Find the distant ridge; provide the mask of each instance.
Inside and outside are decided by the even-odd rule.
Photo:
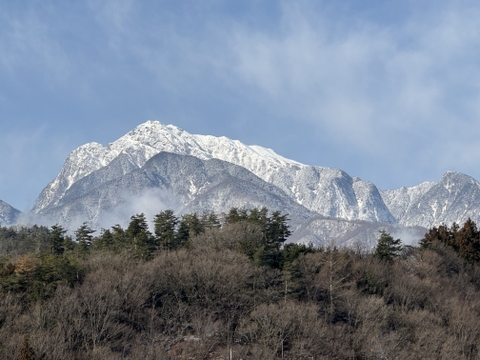
[[[5,226],[15,224],[22,213],[22,212],[16,209],[10,205],[1,200],[0,201],[0,226]]]
[[[480,224],[480,183],[472,177],[459,172],[454,172],[448,171],[442,177],[438,183],[423,183],[414,187],[408,188],[404,188],[383,192],[385,202],[396,216],[399,223],[407,226],[416,225],[430,228],[431,226],[443,224],[450,225],[454,222],[458,224],[462,224],[469,218]],[[398,211],[401,207],[402,211]]]

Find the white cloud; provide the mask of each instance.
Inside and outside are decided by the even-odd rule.
[[[263,96],[268,96],[279,112],[286,113],[297,120],[309,121],[341,142],[345,142],[367,154],[385,153],[395,157],[390,150],[392,137],[401,138],[403,147],[411,145],[419,152],[432,147],[441,152],[440,142],[427,140],[422,144],[410,144],[410,140],[420,131],[430,138],[435,137],[443,142],[442,146],[452,146],[459,120],[454,115],[463,114],[462,123],[478,124],[480,112],[470,104],[477,104],[480,97],[477,84],[479,79],[479,8],[463,8],[459,6],[443,11],[441,7],[419,17],[408,19],[402,24],[389,27],[347,19],[337,19],[331,14],[317,14],[317,18],[312,19],[309,7],[289,6],[284,9],[283,27],[290,29],[280,35],[273,33],[259,33],[244,27],[239,29],[236,36],[235,49],[238,56],[237,75]],[[473,145],[465,143],[464,152]],[[457,96],[456,92],[465,92],[465,96]],[[337,31],[340,22],[341,31]]]

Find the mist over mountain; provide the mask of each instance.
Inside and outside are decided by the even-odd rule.
[[[234,207],[266,206],[272,210],[280,210],[289,214],[295,231],[292,241],[320,244],[335,240],[340,243],[351,244],[360,241],[370,245],[375,242],[379,230],[384,229],[396,234],[403,234],[411,243],[421,238],[427,228],[441,224],[462,223],[469,217],[480,222],[480,183],[465,174],[447,172],[438,183],[426,182],[413,187],[379,191],[373,183],[351,176],[342,170],[317,166],[309,166],[280,156],[272,150],[256,146],[249,146],[228,138],[192,134],[172,125],[164,125],[157,121],[147,121],[117,140],[105,146],[95,143],[86,144],[72,151],[58,175],[40,194],[31,213],[72,228],[86,220],[95,226],[110,226],[116,223],[125,223],[132,214],[143,212],[151,216],[168,208],[180,213],[212,210],[220,213]]]

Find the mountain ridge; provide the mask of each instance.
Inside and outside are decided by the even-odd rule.
[[[95,142],[83,145],[70,153],[57,177],[42,190],[31,213],[42,215],[51,214],[63,207],[82,206],[87,215],[94,213],[96,201],[92,194],[106,202],[115,200],[115,188],[107,191],[113,198],[108,199],[100,193],[112,184],[129,183],[131,188],[142,185],[146,188],[150,188],[145,179],[138,178],[138,184],[131,180],[132,174],[137,174],[152,159],[161,153],[167,153],[183,156],[191,156],[201,161],[217,159],[242,168],[265,183],[260,186],[266,190],[268,183],[276,189],[273,193],[268,191],[268,195],[262,195],[266,202],[274,202],[275,195],[285,204],[293,202],[318,219],[336,219],[340,221],[364,221],[396,229],[398,226],[428,228],[441,223],[462,222],[468,217],[480,222],[480,183],[467,175],[455,172],[446,172],[439,182],[425,182],[414,186],[388,190],[379,190],[373,183],[350,175],[340,169],[306,165],[283,157],[272,150],[256,145],[245,145],[239,141],[223,137],[191,134],[173,125],[164,125],[157,121],[147,121],[105,147]],[[187,209],[195,204],[199,208],[220,203],[218,196],[186,190],[191,198],[183,198],[180,193],[168,193],[167,200],[178,209]],[[217,186],[217,190],[227,197],[222,206],[229,204],[242,204],[248,191],[241,177],[232,177]],[[319,240],[318,226],[311,222],[311,230],[306,224],[301,231],[306,234],[310,231],[315,239]],[[329,237],[336,236],[349,242],[342,234],[329,233]],[[188,170],[194,172],[198,170],[193,166]],[[259,196],[261,190],[257,191],[252,197]],[[295,221],[303,218],[294,214]],[[78,205],[82,201],[86,201],[83,206]],[[362,231],[355,227],[357,234]],[[185,178],[175,180],[183,182]]]

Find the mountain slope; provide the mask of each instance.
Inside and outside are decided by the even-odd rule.
[[[117,160],[87,176],[70,187],[55,207],[50,206],[39,212],[42,216],[56,219],[59,223],[68,227],[74,227],[84,221],[89,221],[93,226],[112,225],[111,219],[126,221],[134,212],[151,212],[150,217],[167,208],[174,209],[177,213],[209,211],[213,209],[217,212],[226,212],[232,207],[258,207],[265,206],[271,209],[283,209],[298,223],[313,215],[307,209],[293,201],[279,188],[262,180],[246,169],[217,159],[202,160],[192,156],[162,152],[154,156],[141,167],[109,181],[98,184],[98,178],[107,179],[109,174],[117,173],[117,168],[126,163]]]
[[[406,215],[408,213],[412,211],[412,206],[415,206],[426,192],[427,192],[436,184],[433,182],[425,182],[409,188],[403,187],[392,190],[381,191],[381,195],[384,201],[384,202],[398,222],[402,223],[403,219]]]
[[[325,217],[317,215],[312,217],[303,223],[292,235],[288,240],[296,243],[311,244],[318,246],[325,246],[334,245],[340,247],[344,246],[365,251],[370,251],[375,248],[381,230],[386,231],[396,238],[401,238],[403,244],[414,245],[425,235],[427,229],[417,226],[411,226],[409,227],[398,224],[390,224],[378,222],[372,222],[357,220],[345,220]]]
[[[480,183],[468,175],[456,172],[446,172],[439,182],[434,184],[424,184],[420,190],[417,195],[406,208],[405,212],[398,218],[399,223],[409,226],[412,225],[418,225],[428,228],[442,224],[450,225],[454,222],[462,225],[469,217],[477,223],[480,223]]]
[[[1,200],[0,201],[0,226],[5,226],[14,224],[22,213],[18,210]]]
[[[267,149],[255,146],[247,146],[224,137],[219,138],[206,135],[192,135],[185,131],[172,125],[163,125],[157,121],[147,121],[114,142],[105,147],[95,143],[86,144],[72,151],[59,174],[42,192],[36,202],[33,211],[37,212],[48,205],[55,205],[65,193],[72,184],[95,171],[107,165],[121,154],[127,156],[133,165],[139,168],[144,165],[146,161],[156,154],[163,151],[184,155],[192,155],[204,160],[216,158],[242,166],[252,171],[256,174],[262,174],[261,178],[268,177],[272,170],[284,167],[299,167],[304,165],[284,158]]]

